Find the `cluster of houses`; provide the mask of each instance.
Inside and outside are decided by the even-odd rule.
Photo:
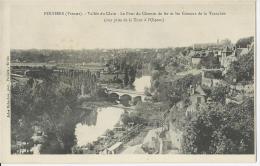
[[[245,97],[254,97],[254,82],[244,85],[239,83],[235,83],[232,85],[228,83],[223,79],[232,62],[237,61],[239,56],[243,56],[247,54],[254,49],[254,44],[249,45],[245,48],[238,48],[230,46],[224,46],[217,43],[216,44],[212,44],[197,44],[191,49],[187,55],[180,55],[180,57],[184,57],[185,64],[188,64],[195,68],[199,65],[203,59],[209,56],[218,58],[220,64],[220,68],[200,68],[197,73],[191,72],[197,75],[201,75],[200,81],[195,85],[190,85],[190,88],[186,89],[189,95],[189,104],[185,103],[185,101],[180,101],[177,103],[170,109],[168,118],[166,119],[169,126],[168,131],[169,136],[170,134],[169,140],[171,143],[172,147],[177,149],[177,152],[181,150],[182,131],[172,124],[176,123],[173,117],[176,116],[176,110],[181,110],[184,117],[192,116],[193,113],[199,110],[199,107],[203,107],[207,108],[207,104],[208,105],[214,102],[211,97],[205,92],[204,87],[206,87],[209,89],[213,89],[219,86],[226,86],[229,90],[228,94],[225,95],[225,104],[231,103],[240,104],[244,101]],[[176,77],[180,77],[179,79],[183,79],[176,73]],[[190,74],[190,71],[185,73]]]
[[[249,45],[245,48],[238,48],[235,46],[229,45],[224,45],[216,43],[216,44],[207,43],[205,44],[194,44],[193,49],[189,52],[188,57],[192,58],[191,59],[191,65],[193,65],[194,66],[199,64],[204,58],[209,56],[213,56],[218,58],[220,63],[223,68],[228,69],[230,65],[233,61],[236,61],[239,56],[242,56],[247,54],[252,48],[253,50],[253,43]]]
[[[188,53],[188,57],[190,57],[191,58],[190,63],[191,66],[195,67],[199,65],[204,58],[209,57],[215,57],[218,59],[220,66],[217,68],[203,68],[203,67],[200,69],[201,73],[201,86],[206,86],[210,88],[213,88],[221,85],[229,87],[231,90],[231,92],[237,91],[239,95],[249,95],[249,96],[254,94],[254,87],[253,83],[247,85],[243,85],[239,83],[236,83],[233,85],[228,84],[223,78],[229,69],[232,62],[237,61],[239,57],[243,56],[247,54],[254,49],[254,43],[253,43],[249,45],[248,44],[246,48],[238,48],[234,46],[231,45],[227,46],[217,43],[208,43],[204,44],[194,44],[193,49]],[[231,94],[227,96],[227,103],[230,102],[241,103],[243,97],[239,97],[236,96],[233,98],[237,100],[233,100],[228,96],[232,96]],[[236,101],[240,98],[241,100],[241,101]],[[233,81],[236,82],[236,80]]]

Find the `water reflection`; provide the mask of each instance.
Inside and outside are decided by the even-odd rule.
[[[85,145],[94,141],[98,139],[97,138],[103,134],[104,134],[107,129],[113,129],[114,126],[120,119],[121,114],[125,111],[124,110],[120,108],[111,107],[108,107],[104,108],[100,108],[96,111],[97,113],[96,121],[95,125],[93,124],[90,125],[82,123],[78,123],[76,126],[75,133],[77,140],[77,145],[80,146]]]
[[[151,84],[151,76],[143,76],[139,78],[136,78],[135,82],[133,84],[135,87],[135,91],[143,93],[145,91],[145,87],[150,88]]]
[[[121,108],[111,107],[101,107],[96,110],[92,111],[87,111],[83,112],[80,116],[81,122],[76,125],[75,133],[77,140],[77,145],[80,146],[85,145],[94,141],[99,137],[103,135],[107,129],[113,129],[113,128],[117,122],[119,122],[121,114],[125,111]],[[145,87],[150,88],[151,84],[151,76],[143,76],[141,77],[136,79],[134,83],[135,89],[135,91],[143,93],[145,91]]]
[[[98,113],[96,110],[90,110],[86,111],[82,111],[80,115],[80,123],[83,125],[96,125],[97,121],[97,117]]]

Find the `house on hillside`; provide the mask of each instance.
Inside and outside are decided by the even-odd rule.
[[[203,69],[202,72],[202,79],[201,84],[208,87],[215,87],[221,85],[226,85],[225,81],[223,79],[223,69]]]
[[[224,69],[224,74],[226,73],[230,66],[232,62],[237,61],[238,57],[243,56],[249,53],[254,47],[254,43],[253,43],[249,45],[245,48],[237,48],[235,47],[231,48],[227,46],[223,49],[221,53],[221,57],[219,57],[220,63],[221,61],[221,66],[224,67],[225,71]]]
[[[224,72],[224,75],[230,67],[231,63],[235,61],[237,61],[237,59],[236,48],[232,48],[232,49],[229,47],[227,46],[222,50],[221,55],[219,58],[220,63],[221,61],[221,66],[226,70],[222,71]]]
[[[193,106],[194,105],[201,104],[205,103],[206,94],[203,89],[202,89],[200,85],[199,85],[195,88],[194,89],[191,85],[190,92],[190,100]]]
[[[185,115],[188,116],[197,111],[199,106],[202,105],[206,104],[206,94],[203,89],[202,89],[200,85],[199,85],[195,88],[191,86],[190,89],[190,97],[191,105],[187,107]]]
[[[202,57],[198,56],[196,56],[192,57],[192,58],[191,62],[192,60],[192,65],[199,65],[201,61]]]
[[[190,57],[191,55],[191,61],[192,65],[194,65],[195,66],[200,64],[203,59],[210,58],[210,57],[215,58],[215,56],[214,51],[210,50],[202,50],[200,51],[191,51],[189,55]]]
[[[190,57],[191,55],[191,61],[192,65],[194,65],[195,66],[200,64],[202,57],[203,59],[203,54],[202,56],[201,52],[193,51],[191,51],[189,55]]]

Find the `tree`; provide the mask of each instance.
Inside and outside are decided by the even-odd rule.
[[[152,80],[158,80],[160,76],[160,72],[157,70],[153,70],[152,73]]]
[[[218,102],[219,102],[223,105],[224,105],[226,100],[226,96],[229,92],[229,90],[227,86],[224,86],[220,85],[218,86],[213,88],[211,92],[211,96],[213,100],[213,101]]]
[[[22,141],[28,143],[35,132],[31,129],[35,126],[38,126],[47,134],[46,141],[42,146],[43,149],[42,152],[55,153],[71,153],[71,148],[75,143],[75,137],[74,132],[75,126],[77,122],[76,110],[75,110],[77,103],[77,91],[70,85],[61,81],[54,75],[48,78],[43,77],[41,82],[34,81],[33,82],[31,78],[26,85],[22,86],[12,86],[12,119],[11,117],[12,125],[12,142]],[[57,147],[58,146],[57,150],[50,152],[52,148],[47,146]],[[30,149],[29,145],[27,149]]]
[[[134,83],[136,75],[136,71],[135,66],[131,66],[129,72],[129,85],[132,85]]]
[[[12,86],[11,91],[12,96],[11,105],[12,110],[11,119],[11,135],[12,143],[15,144],[19,141],[25,143],[26,145],[25,144],[26,153],[29,153],[30,148],[33,146],[31,136],[32,138],[33,132],[32,125],[33,125],[36,119],[35,118],[35,114],[33,110],[33,105],[32,100],[33,102],[33,96],[29,95],[32,93],[31,84],[30,86],[31,81],[28,81],[28,84],[23,87],[18,85],[14,86]]]
[[[144,94],[147,96],[151,96],[150,89],[147,87],[145,87],[144,90]]]
[[[161,70],[162,68],[161,67],[161,63],[160,59],[155,59],[151,61],[150,66],[152,70]]]
[[[122,121],[124,125],[129,125],[129,123],[134,123],[135,125],[138,124],[142,124],[146,122],[146,120],[139,116],[137,115],[139,114],[136,114],[132,113],[130,114],[126,112],[125,113],[121,115],[121,121]]]
[[[160,76],[160,72],[158,70],[154,70],[152,71],[151,82],[151,92],[156,92],[158,89],[160,82],[159,80]]]
[[[97,96],[103,99],[107,99],[108,97],[108,93],[106,93],[106,89],[104,88],[98,88],[97,92]]]
[[[241,82],[245,84],[249,81],[252,81],[254,77],[254,55],[253,51],[250,51],[249,53],[245,55],[238,58],[238,60],[231,63],[230,67],[225,76],[225,79],[230,83],[234,84],[234,80],[236,80],[236,82]]]
[[[250,37],[242,38],[237,41],[236,43],[236,47],[239,48],[247,48],[247,46],[251,44],[253,41],[254,43],[254,37],[252,36]]]
[[[166,93],[167,99],[168,100],[171,102],[171,106],[172,105],[176,103],[181,100],[185,100],[187,98],[188,94],[188,90],[192,84],[193,87],[200,82],[201,78],[201,76],[197,75],[192,75],[190,74],[180,78],[173,81],[170,86],[165,86],[164,90],[161,90],[160,88],[159,92],[163,92]]]
[[[207,56],[202,59],[200,63],[202,63],[200,64],[206,68],[211,69],[216,68],[220,68],[220,63],[218,57],[213,56],[215,55],[209,55],[211,56]]]
[[[124,84],[126,87],[129,83],[129,79],[128,68],[125,68],[124,79]]]
[[[214,105],[206,109],[201,110],[196,113],[191,120],[187,120],[184,127],[184,132],[183,136],[182,149],[184,153],[204,154],[202,153],[210,154],[254,154],[254,102],[253,98],[247,98],[242,104],[238,105],[229,105],[225,107],[218,105]]]
[[[42,127],[45,131],[45,133],[49,133],[47,140],[47,142],[49,138],[54,144],[43,144],[43,149],[47,149],[49,148],[44,146],[54,146],[52,145],[58,146],[61,151],[60,153],[71,153],[71,148],[74,144],[75,137],[74,133],[74,129],[76,124],[74,117],[75,112],[71,110],[75,108],[77,101],[77,96],[74,90],[68,85],[61,82],[61,83],[54,81],[49,82],[44,82],[40,85],[38,93],[36,98],[42,98],[39,100],[42,104],[38,102],[38,106],[42,106],[41,108],[37,108],[41,110],[41,114],[43,114],[46,116],[41,116],[44,118],[40,123]],[[44,150],[42,151],[44,154]],[[55,143],[53,142],[58,141]]]

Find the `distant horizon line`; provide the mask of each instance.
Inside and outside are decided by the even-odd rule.
[[[173,48],[188,47],[192,47],[192,45],[190,46],[186,46],[170,47],[135,47],[121,48],[117,47],[119,48],[71,48],[73,49],[67,48],[60,49],[52,48],[10,48],[10,50],[78,50],[76,51],[85,50],[122,50],[126,49],[124,50],[129,49],[162,49]]]
[[[189,47],[193,47],[193,45],[198,44],[218,44],[217,41],[221,41],[226,39],[230,40],[232,44],[234,44],[239,40],[245,38],[253,37],[255,40],[255,36],[253,35],[248,35],[250,36],[241,37],[234,42],[230,39],[228,38],[218,39],[214,42],[198,42],[188,45],[178,46],[174,46],[156,47],[126,47],[122,48],[118,47],[110,48],[101,47],[97,48],[10,48],[10,50],[58,50],[73,50],[77,51],[84,50],[113,50],[136,49],[163,49],[172,48],[172,49],[176,48]]]

